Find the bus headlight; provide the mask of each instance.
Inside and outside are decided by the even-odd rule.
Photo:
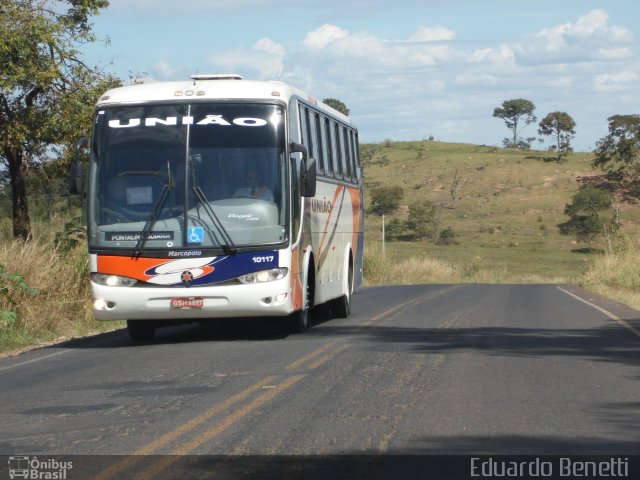
[[[251,273],[237,277],[240,282],[244,284],[262,283],[272,281],[279,280],[285,277],[288,272],[288,268],[275,268],[273,269],[260,271]]]
[[[112,286],[129,287],[134,285],[137,281],[137,280],[127,277],[112,275],[95,273],[91,273],[90,277],[92,281],[100,285],[108,286]]]

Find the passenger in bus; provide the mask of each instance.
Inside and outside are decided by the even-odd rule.
[[[257,169],[253,168],[248,170],[246,178],[247,186],[237,189],[233,196],[234,197],[250,197],[273,202],[274,198],[272,191],[265,185]]]

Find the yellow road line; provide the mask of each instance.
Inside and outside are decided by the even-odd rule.
[[[312,370],[317,368],[322,365],[326,363],[336,356],[341,352],[345,350],[352,345],[347,343],[337,347],[335,350],[321,357],[307,367]]]
[[[250,413],[271,400],[304,378],[304,375],[297,375],[288,378],[275,387],[275,389],[271,389],[248,404],[224,417],[220,422],[175,450],[171,452],[169,456],[164,457],[149,468],[135,477],[135,480],[147,480],[155,478],[163,471],[180,459],[179,456],[188,454],[200,446],[216,437]]]
[[[261,380],[239,393],[212,407],[185,423],[161,436],[154,441],[136,451],[131,455],[124,458],[98,474],[91,480],[105,480],[123,471],[142,460],[145,455],[151,455],[164,446],[195,428],[217,414],[249,396],[277,378],[276,376],[270,376]]]
[[[456,285],[434,292],[430,292],[417,298],[412,299],[391,308],[379,314],[363,324],[363,325],[367,326],[382,319],[399,313],[411,307],[449,292],[461,287],[461,285]]]
[[[323,353],[327,350],[338,344],[341,340],[336,339],[326,343],[326,344],[293,362],[286,367],[286,370],[292,370],[297,368],[309,360]]]

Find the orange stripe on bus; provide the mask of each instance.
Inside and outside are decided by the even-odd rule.
[[[300,270],[299,266],[300,256],[300,248],[296,247],[292,252],[291,267],[291,284],[292,306],[294,310],[300,310],[302,307],[302,284],[300,278]]]
[[[120,275],[125,276],[139,280],[146,281],[152,277],[144,273],[148,270],[166,263],[171,260],[166,259],[150,258],[136,258],[120,256],[105,256],[99,255],[97,258],[97,267],[98,273],[107,274]]]

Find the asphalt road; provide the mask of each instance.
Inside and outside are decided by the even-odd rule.
[[[354,295],[352,317],[319,322],[305,334],[291,335],[254,319],[224,330],[198,327],[161,328],[154,343],[132,346],[124,330],[79,340],[0,360],[0,455],[337,455],[392,454],[571,455],[582,454],[623,455],[640,454],[640,313],[570,286],[540,285],[426,285],[369,288]],[[142,457],[115,457],[96,478],[149,478],[156,478],[179,457],[162,456],[138,466]]]

